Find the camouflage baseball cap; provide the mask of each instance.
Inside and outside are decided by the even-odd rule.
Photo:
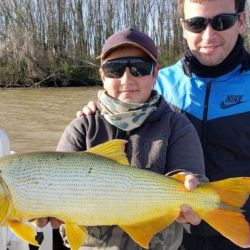
[[[100,57],[102,60],[112,51],[117,48],[126,45],[131,45],[139,48],[145,52],[147,54],[157,63],[157,50],[156,46],[154,42],[149,36],[144,33],[132,28],[128,28],[119,32],[117,32],[110,36],[105,42],[102,49]]]

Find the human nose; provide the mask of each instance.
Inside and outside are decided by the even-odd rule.
[[[216,35],[216,31],[214,30],[210,24],[208,24],[206,28],[203,32],[202,34],[202,38],[207,41],[208,41],[212,40],[215,36]]]
[[[130,70],[129,67],[126,67],[125,71],[122,77],[121,78],[121,84],[128,84],[131,80],[132,76],[133,77],[131,73],[130,74]]]

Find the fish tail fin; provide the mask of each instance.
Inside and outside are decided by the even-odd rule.
[[[240,209],[244,204],[249,197],[250,189],[250,178],[246,177],[240,177],[236,178],[230,178],[225,180],[214,182],[209,183],[204,185],[208,185],[219,195],[220,199],[219,207],[207,213],[206,212],[198,213],[203,220],[216,229],[216,230],[236,244],[243,248],[247,248],[250,247],[250,228],[249,224],[242,213],[244,211]]]
[[[219,181],[209,183],[208,185],[218,194],[222,202],[230,206],[241,208],[245,203],[249,196],[250,190],[250,177],[237,177],[235,178],[231,178]]]

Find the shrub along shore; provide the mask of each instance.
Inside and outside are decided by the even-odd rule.
[[[79,0],[71,1],[49,0],[40,1],[20,0],[0,1],[0,87],[29,87],[92,86],[100,83],[98,71],[99,65],[98,57],[102,45],[107,37],[119,30],[129,27],[133,27],[150,35],[159,48],[161,66],[166,66],[172,64],[180,58],[186,46],[183,40],[182,29],[179,21],[178,0],[143,0],[139,1],[131,0]],[[247,23],[245,38],[245,47],[250,49],[250,15],[246,15]],[[248,4],[245,13],[250,13]]]

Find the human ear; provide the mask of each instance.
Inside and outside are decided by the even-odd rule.
[[[187,39],[187,35],[186,30],[183,29],[183,38],[186,39]]]
[[[159,64],[156,64],[154,68],[154,72],[153,77],[156,78],[157,78],[160,67]]]
[[[103,71],[100,67],[99,69],[99,73],[102,81],[104,81],[105,80],[105,76]]]
[[[184,39],[187,39],[187,32],[184,26],[184,23],[182,18],[180,18],[180,22],[182,27],[182,35]]]
[[[239,20],[239,32],[240,34],[244,33],[246,24],[246,15],[245,11],[244,11],[240,13]]]

